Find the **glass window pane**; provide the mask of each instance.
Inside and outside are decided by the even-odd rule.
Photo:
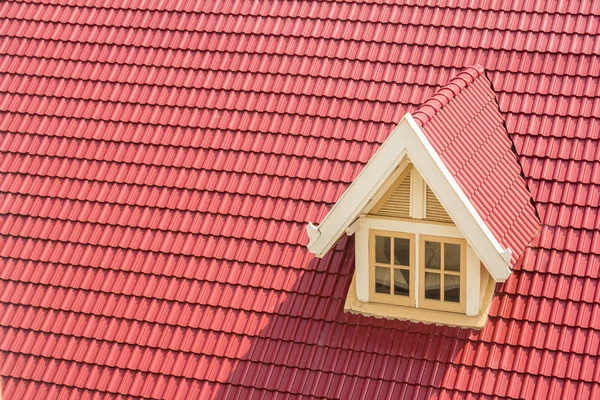
[[[432,269],[440,269],[441,261],[441,243],[435,242],[425,241],[425,267]]]
[[[383,263],[390,264],[390,237],[375,236],[376,258],[376,263]]]
[[[410,266],[410,240],[403,238],[394,238],[394,264],[399,265]]]
[[[460,245],[456,244],[446,243],[444,245],[444,266],[445,270],[460,272]]]
[[[427,299],[440,300],[440,274],[436,273],[425,273],[425,298]]]
[[[398,269],[394,269],[394,295],[409,296],[410,280],[410,271],[406,270]]]
[[[460,276],[450,275],[445,274],[444,279],[444,301],[460,303]]]
[[[390,278],[391,268],[377,267],[375,269],[375,291],[378,293],[390,294]]]

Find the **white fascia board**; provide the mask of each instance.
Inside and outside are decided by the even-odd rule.
[[[411,115],[407,113],[358,176],[328,213],[320,225],[316,227],[311,221],[307,226],[307,232],[309,237],[308,250],[318,257],[323,257],[335,244],[351,225],[367,207],[374,197],[405,157],[408,157],[445,208],[465,238],[489,271],[495,281],[501,282],[507,279],[511,272],[509,265],[511,254],[510,249],[504,249],[493,235],[472,204],[460,187]],[[357,227],[351,227],[348,233],[353,233]]]
[[[504,250],[460,187],[411,115],[407,113],[403,118],[411,127],[414,133],[406,137],[406,148],[413,164],[425,180],[463,234],[466,239],[490,273],[495,281],[504,282],[510,275],[511,271],[509,265],[511,254],[510,248]]]
[[[311,222],[307,225],[307,232],[309,237],[308,250],[318,257],[323,257],[335,244],[345,231],[356,219],[362,211],[374,197],[381,187],[400,164],[406,153],[405,149],[406,137],[412,133],[412,129],[409,123],[403,118],[360,173],[329,212],[318,227]]]

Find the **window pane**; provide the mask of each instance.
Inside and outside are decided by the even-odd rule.
[[[445,270],[460,272],[460,245],[456,244],[446,243],[444,245],[444,266]]]
[[[375,236],[376,244],[376,263],[383,263],[390,264],[390,239],[391,238],[387,237]]]
[[[440,300],[440,274],[434,273],[425,273],[425,298],[428,299]]]
[[[440,269],[441,261],[441,243],[435,242],[425,241],[425,267],[432,269]]]
[[[390,294],[390,278],[391,268],[377,267],[375,269],[375,292],[380,293]]]
[[[394,294],[402,296],[409,296],[410,278],[410,271],[406,270],[396,269],[394,271]]]
[[[393,262],[397,265],[401,265],[408,266],[410,265],[410,243],[409,239],[401,238],[394,238],[394,257],[395,261]]]
[[[445,274],[444,279],[444,300],[449,302],[453,302],[460,303],[460,276],[450,275]]]

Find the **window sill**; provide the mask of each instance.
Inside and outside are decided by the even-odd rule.
[[[344,308],[344,312],[356,313],[364,315],[391,319],[408,320],[414,322],[419,322],[439,325],[454,326],[469,328],[481,329],[486,323],[492,299],[495,286],[495,280],[489,279],[483,298],[483,302],[480,313],[474,316],[451,312],[438,311],[427,309],[377,303],[368,303],[362,302],[356,299],[355,281],[353,280],[349,289]]]

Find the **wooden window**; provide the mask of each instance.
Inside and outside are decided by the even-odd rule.
[[[374,302],[411,306],[415,306],[415,244],[414,235],[403,233],[371,230],[369,240],[370,276],[370,299]]]
[[[466,241],[458,239],[421,235],[419,244],[420,252],[419,278],[420,282],[419,293],[419,306],[425,308],[445,311],[464,312],[465,308],[465,283],[466,255]]]
[[[369,230],[369,298],[371,302],[453,312],[465,312],[466,298],[466,240],[460,239],[418,234],[417,241],[414,234],[387,231]],[[418,252],[418,266],[415,261]]]

